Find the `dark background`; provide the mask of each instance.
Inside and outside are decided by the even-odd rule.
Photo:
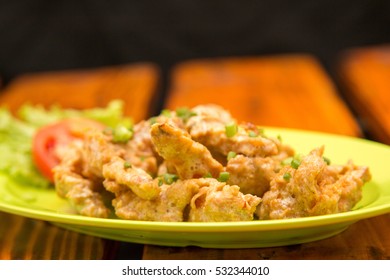
[[[341,52],[352,47],[366,46],[390,42],[390,0],[338,0],[334,1],[318,0],[305,0],[237,1],[221,0],[199,1],[171,0],[107,1],[98,0],[60,1],[36,0],[30,1],[0,0],[0,75],[6,85],[14,77],[22,73],[55,70],[83,68],[147,61],[157,63],[166,75],[175,63],[193,58],[262,55],[285,53],[310,53],[318,57],[330,74]]]

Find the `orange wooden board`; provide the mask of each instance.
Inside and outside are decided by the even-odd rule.
[[[165,105],[168,109],[183,106],[191,107],[198,104],[211,103],[219,104],[226,108],[240,121],[250,121],[259,125],[285,127],[313,130],[356,136],[360,136],[361,132],[351,113],[337,92],[334,85],[317,60],[309,55],[282,55],[266,57],[213,59],[198,60],[183,62],[175,67],[172,74],[169,95]]]
[[[33,104],[38,103],[47,107],[54,104],[59,104],[65,107],[78,109],[95,107],[100,106],[106,106],[109,101],[113,99],[121,99],[126,102],[125,109],[125,114],[132,116],[135,122],[150,116],[152,107],[157,89],[159,85],[159,71],[156,65],[148,63],[141,63],[139,64],[134,64],[96,69],[28,74],[18,77],[5,88],[0,96],[0,104],[6,104],[11,110],[16,111],[23,103],[28,102]]]
[[[351,105],[355,109],[356,113],[361,119],[367,131],[377,140],[385,143],[390,144],[390,45],[389,45],[351,50],[342,55],[339,66],[340,80],[345,88],[345,94]]]

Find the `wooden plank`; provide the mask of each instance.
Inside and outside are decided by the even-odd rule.
[[[165,106],[172,109],[181,106],[193,106],[198,104],[211,103],[220,104],[231,112],[240,121],[250,121],[258,125],[284,127],[313,130],[355,136],[361,136],[361,132],[353,116],[344,103],[339,97],[334,85],[315,58],[308,55],[287,55],[256,58],[238,58],[206,60],[197,60],[185,62],[175,67],[172,76],[169,97]]]
[[[277,247],[233,250],[211,249],[206,249],[198,247],[173,247],[145,246],[144,255],[144,259],[174,260],[177,259],[223,259],[232,260],[236,259],[255,260],[355,260],[353,259],[364,260],[374,259],[379,260],[385,260],[390,258],[390,242],[388,237],[388,233],[390,229],[390,214],[377,217],[361,221],[351,226],[344,232],[330,238],[314,242],[283,247]]]
[[[0,104],[6,104],[14,113],[23,103],[28,102],[34,104],[39,103],[46,107],[55,104],[59,104],[64,107],[78,109],[95,107],[100,106],[106,106],[109,101],[113,99],[121,99],[126,102],[125,109],[125,113],[132,116],[135,122],[150,116],[153,106],[153,99],[157,89],[159,72],[158,68],[154,64],[140,63],[140,64],[82,70],[28,74],[18,77],[5,88],[0,96]]]
[[[102,259],[104,252],[104,240],[90,236],[80,234],[70,231],[62,229],[45,222],[0,212],[1,227],[0,232],[0,260],[13,259],[70,259]]]
[[[197,104],[211,102],[219,104],[230,110],[232,114],[240,120],[253,122],[257,124],[315,130],[355,136],[361,135],[360,129],[353,116],[336,92],[333,84],[322,69],[316,59],[310,56],[273,56],[275,57],[194,61],[181,64],[174,70],[172,78],[172,87],[166,103],[166,107],[173,108],[180,106],[193,106]],[[379,236],[390,230],[385,224],[377,233],[379,223],[388,224],[389,216],[382,216],[359,222],[349,228],[343,233],[331,238],[305,244],[281,247],[233,250],[213,249],[204,249],[196,247],[177,248],[173,247],[145,246],[143,259],[358,259],[387,258],[390,250],[390,244]],[[370,239],[366,239],[368,231]]]
[[[348,51],[341,56],[339,68],[340,80],[345,89],[345,95],[361,120],[365,128],[374,139],[390,145],[390,96],[389,92],[390,88],[390,45],[384,45],[382,46],[356,49]]]
[[[63,107],[81,109],[107,105],[111,99],[119,98],[125,101],[125,113],[137,121],[151,116],[153,99],[159,82],[159,75],[158,68],[152,64],[136,64],[96,69],[45,73],[27,74],[12,81],[0,95],[0,106],[6,105],[15,113],[22,103],[41,104],[47,107],[57,103]],[[106,240],[62,229],[45,222],[0,212],[0,259],[100,259],[115,258],[122,245],[120,242]],[[143,249],[134,244],[134,250],[131,254],[139,256],[138,252]],[[126,245],[131,248],[132,244]]]

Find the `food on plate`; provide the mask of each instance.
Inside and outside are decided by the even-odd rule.
[[[19,183],[48,188],[54,185],[57,194],[67,200],[79,214],[92,217],[105,218],[114,217],[131,220],[178,222],[210,222],[285,219],[329,214],[350,211],[362,199],[362,186],[372,178],[368,167],[355,165],[351,160],[343,165],[332,164],[324,155],[324,146],[320,143],[305,155],[299,154],[279,137],[270,137],[259,126],[249,123],[240,123],[224,109],[216,105],[200,105],[190,109],[163,110],[158,116],[133,124],[131,120],[123,115],[123,102],[117,100],[110,103],[107,107],[84,110],[73,110],[54,107],[48,110],[38,106],[24,105],[19,112],[19,118],[14,118],[5,107],[0,109],[0,149],[3,159],[0,165],[0,172],[4,172]]]
[[[336,166],[328,165],[326,161],[323,157],[324,147],[320,147],[312,151],[300,160],[295,159],[295,162],[282,168],[274,178],[270,181],[270,190],[264,194],[262,203],[258,210],[258,216],[264,219],[280,219],[322,215],[350,211],[362,197],[362,187],[365,182],[369,181],[371,176],[368,167],[362,166],[363,167],[355,166],[350,160],[345,166]]]
[[[58,195],[68,200],[80,214],[93,217],[106,218],[113,216],[123,219],[152,221],[201,222],[242,221],[294,218],[343,212],[351,210],[362,197],[362,187],[371,177],[368,167],[355,165],[350,161],[344,165],[333,165],[323,156],[324,146],[313,149],[308,155],[300,155],[277,137],[270,137],[259,127],[250,123],[239,123],[224,109],[216,105],[200,105],[190,109],[164,110],[157,116],[133,125],[129,123],[104,128],[93,125],[78,131],[78,135],[64,145],[55,145],[60,160],[53,170],[55,187]]]

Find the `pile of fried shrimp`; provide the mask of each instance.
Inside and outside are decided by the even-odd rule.
[[[362,186],[371,179],[369,168],[365,166],[355,166],[351,160],[344,165],[333,165],[323,156],[324,146],[316,147],[306,155],[299,155],[289,146],[284,144],[281,139],[266,136],[262,129],[252,123],[238,123],[228,111],[216,105],[208,104],[194,107],[190,109],[164,110],[160,115],[134,124],[131,128],[113,129],[87,129],[82,138],[56,151],[62,162],[53,169],[55,189],[58,195],[67,199],[78,213],[86,216],[103,218],[114,217],[130,220],[176,222],[210,222],[282,219],[332,214],[351,210],[362,197]]]

